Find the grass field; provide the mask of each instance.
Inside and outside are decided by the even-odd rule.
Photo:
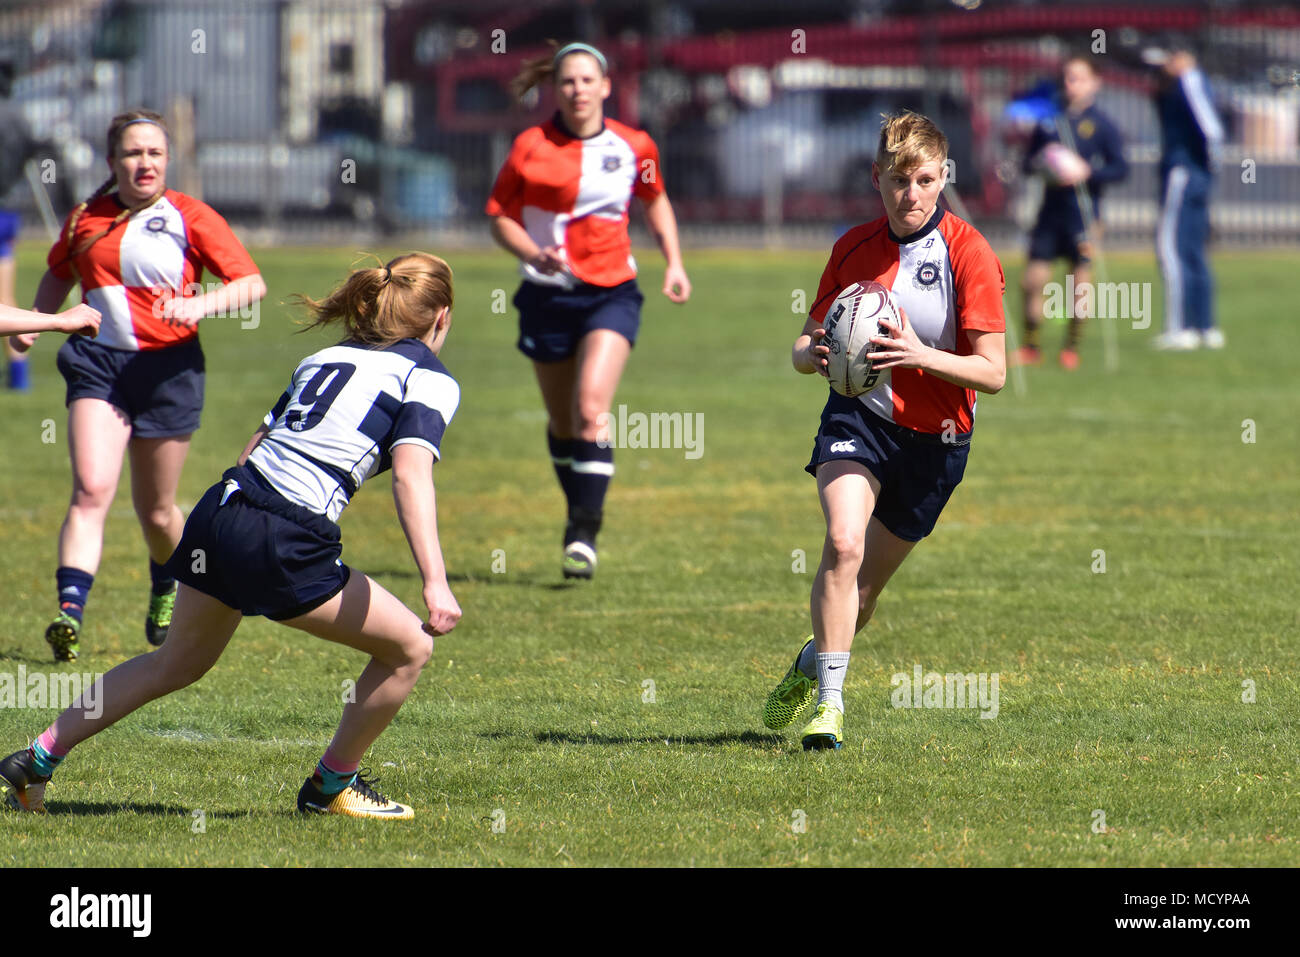
[[[696,295],[679,309],[658,294],[662,260],[643,254],[646,307],[640,340],[617,400],[631,411],[703,413],[703,456],[689,460],[681,449],[620,450],[596,582],[565,587],[558,571],[563,504],[545,453],[541,404],[526,361],[514,350],[515,316],[492,312],[494,290],[517,285],[505,254],[448,254],[458,275],[455,320],[443,357],[464,390],[436,472],[444,553],[464,616],[368,759],[388,793],[418,809],[409,825],[297,818],[293,797],[337,723],[344,681],[360,672],[362,657],[258,618],[245,621],[219,665],[201,683],[147,707],[74,751],[48,791],[49,818],[0,814],[0,862],[69,865],[1265,865],[1300,864],[1296,572],[1300,568],[1297,278],[1294,255],[1250,253],[1216,257],[1226,352],[1162,355],[1147,348],[1160,323],[1159,285],[1151,256],[1111,257],[1111,279],[1153,283],[1158,296],[1150,331],[1119,322],[1120,373],[1102,371],[1100,328],[1090,328],[1077,374],[1047,366],[1027,371],[1027,393],[982,397],[968,474],[931,537],[909,557],[856,646],[846,687],[846,745],[840,753],[804,754],[796,733],[767,733],[758,717],[762,699],[809,631],[807,601],[823,530],[807,460],[826,385],[790,371],[794,289],[813,294],[825,258],[817,253],[703,252],[687,255]],[[148,569],[125,478],[109,524],[77,665],[51,665],[41,634],[54,608],[55,538],[70,487],[61,385],[49,336],[34,351],[35,390],[3,397],[0,571],[5,587],[0,670],[102,672],[142,650]],[[255,330],[224,319],[204,323],[208,401],[180,489],[187,508],[232,461],[301,358],[328,340],[290,332],[289,292],[325,293],[357,256],[354,250],[254,249],[271,291]],[[420,582],[396,520],[386,475],[369,483],[343,517],[344,557],[420,610]],[[891,707],[891,675],[924,670],[999,674],[999,713]],[[56,712],[0,708],[0,754],[26,744]],[[20,259],[22,300],[31,302],[43,251],[26,245]],[[1052,357],[1064,327],[1050,326],[1045,337]],[[1019,260],[1007,257],[1009,288],[1019,281]]]

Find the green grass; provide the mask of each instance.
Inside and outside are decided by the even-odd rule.
[[[0,815],[0,862],[60,865],[1172,865],[1293,865],[1297,864],[1297,519],[1300,416],[1294,357],[1300,349],[1294,256],[1253,253],[1216,256],[1225,353],[1153,354],[1147,332],[1120,323],[1121,372],[1102,371],[1100,328],[1089,329],[1078,374],[1048,366],[1027,371],[1028,393],[982,397],[969,470],[933,536],[915,551],[882,598],[876,620],[858,640],[847,684],[846,747],[837,754],[803,754],[796,733],[768,734],[758,719],[762,699],[809,631],[807,600],[823,531],[813,481],[804,473],[825,385],[789,369],[793,290],[815,291],[822,254],[701,252],[688,256],[696,296],[682,309],[660,297],[661,261],[645,253],[643,331],[617,399],[631,410],[704,413],[704,457],[657,449],[619,451],[595,583],[565,588],[558,573],[562,506],[545,452],[541,404],[526,361],[514,351],[515,315],[492,313],[493,291],[517,285],[505,254],[449,254],[457,273],[456,319],[443,356],[464,392],[437,471],[442,539],[464,620],[438,647],[414,694],[368,757],[388,792],[418,809],[409,825],[296,818],[293,796],[337,722],[343,682],[360,672],[361,656],[257,618],[244,622],[220,664],[201,683],[145,708],[75,750],[49,791],[50,818]],[[0,561],[8,599],[0,637],[0,672],[73,670],[50,664],[41,635],[53,608],[54,545],[69,486],[62,389],[50,336],[34,352],[34,392],[4,397]],[[353,250],[255,249],[272,291],[256,330],[223,319],[204,323],[209,375],[206,410],[180,488],[189,506],[233,459],[300,359],[328,339],[291,333],[288,293],[324,293],[356,258]],[[147,568],[125,481],[111,515],[77,671],[103,671],[142,650]],[[346,558],[420,610],[420,583],[394,515],[386,476],[372,481],[342,518]],[[924,669],[1000,674],[1000,712],[892,709],[890,676]],[[18,748],[53,719],[54,711],[0,709],[0,739]],[[1158,283],[1151,256],[1114,257],[1111,279]],[[41,249],[22,248],[20,279],[27,302],[39,277]],[[56,442],[41,442],[44,420],[56,422]],[[1052,357],[1063,328],[1051,326],[1045,339]],[[1243,443],[1243,419],[1254,420],[1256,442]],[[1008,257],[1008,285],[1019,282],[1019,262]],[[496,549],[505,551],[505,574],[492,573]],[[1105,574],[1092,572],[1096,549],[1105,550]],[[807,572],[791,571],[802,548]]]

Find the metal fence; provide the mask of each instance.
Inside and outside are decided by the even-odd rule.
[[[1154,78],[1136,53],[1179,36],[1196,43],[1229,137],[1211,211],[1216,238],[1231,243],[1300,243],[1300,7],[1248,3],[1021,3],[973,0],[806,0],[797,6],[768,0],[674,0],[660,4],[566,0],[520,5],[492,0],[48,0],[0,4],[0,56],[12,69],[11,105],[21,110],[43,150],[4,199],[38,223],[44,202],[55,218],[103,181],[103,135],[113,114],[140,105],[165,113],[174,137],[169,184],[203,198],[239,225],[300,239],[433,231],[486,242],[482,206],[513,136],[554,109],[548,93],[521,105],[506,90],[523,59],[545,51],[545,40],[580,37],[600,44],[610,56],[614,89],[606,113],[650,132],[661,149],[664,179],[688,238],[698,242],[822,243],[827,232],[881,213],[869,177],[882,112],[908,107],[934,116],[949,137],[956,187],[981,229],[995,241],[1015,241],[1033,213],[1038,183],[1021,173],[1019,149],[1003,118],[1015,95],[1053,77],[1067,52],[1089,52],[1105,71],[1100,104],[1123,132],[1132,175],[1109,191],[1104,216],[1111,243],[1149,242],[1158,208],[1158,126],[1151,98]],[[17,149],[7,129],[0,150]]]

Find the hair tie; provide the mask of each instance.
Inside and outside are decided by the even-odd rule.
[[[603,73],[608,73],[608,68],[605,56],[593,46],[580,42],[574,42],[561,47],[554,55],[552,63],[553,69],[558,70],[559,64],[563,57],[575,52],[584,52],[594,57],[599,63]]]
[[[384,267],[385,273],[385,282],[391,281],[392,275],[391,269],[387,266]]]

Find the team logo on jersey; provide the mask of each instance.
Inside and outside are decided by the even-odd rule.
[[[855,444],[854,440],[847,440],[845,441],[838,441],[831,444],[829,451],[831,454],[852,453],[856,452]]]
[[[164,231],[166,227],[166,218],[163,216],[153,216],[146,223],[146,229],[156,233]]]
[[[926,290],[935,285],[940,275],[940,268],[938,262],[926,261],[919,265],[914,276],[914,286],[919,289]]]
[[[613,172],[619,169],[621,165],[621,158],[615,154],[610,154],[603,157],[602,170],[607,173]]]
[[[1078,136],[1083,139],[1090,139],[1096,133],[1096,126],[1094,122],[1091,118],[1084,118],[1078,124],[1077,128]]]

